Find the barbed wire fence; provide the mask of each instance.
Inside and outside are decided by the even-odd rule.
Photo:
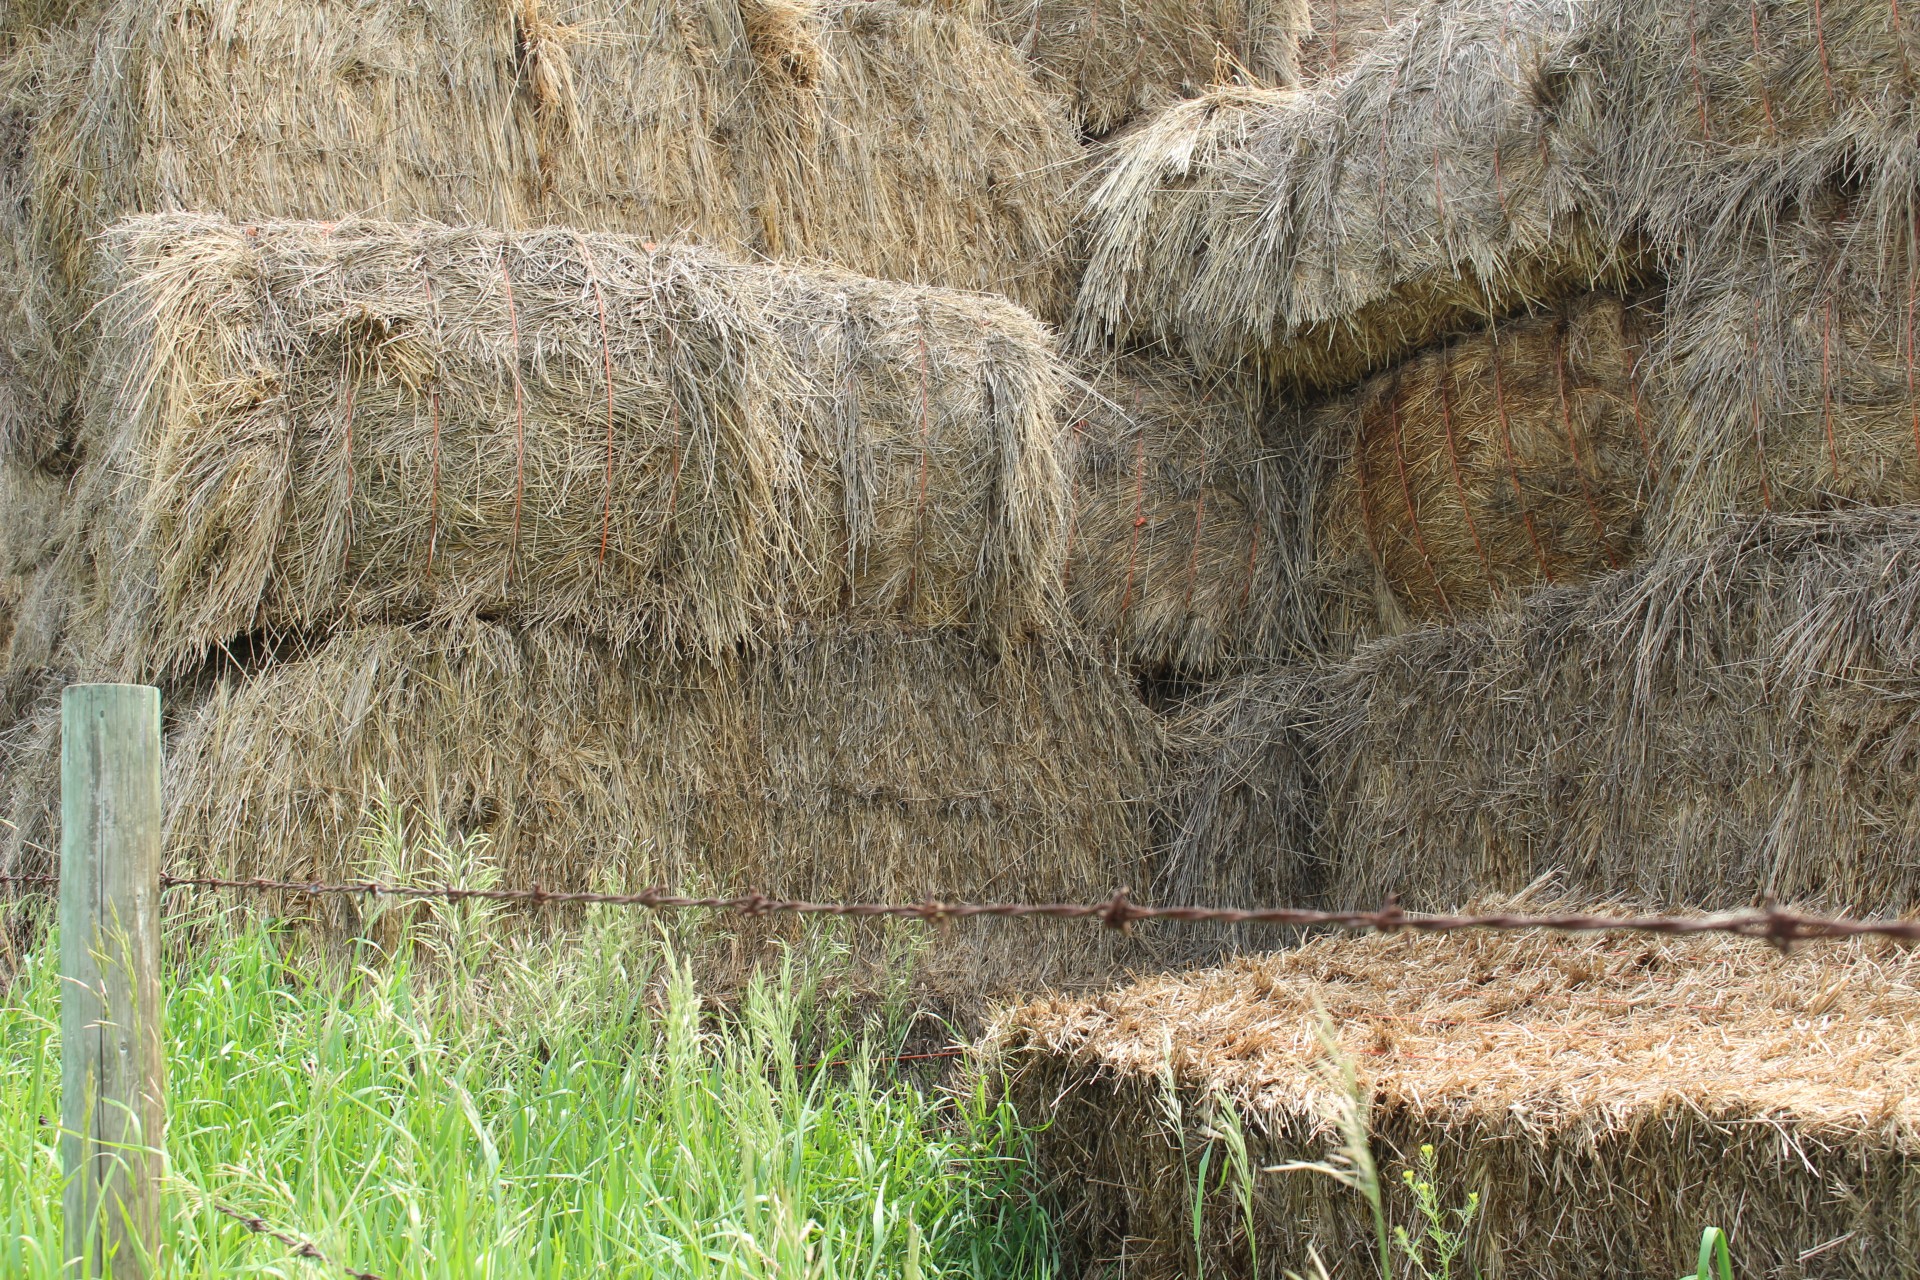
[[[481,901],[532,906],[601,905],[663,912],[710,911],[755,917],[778,915],[912,919],[936,925],[982,918],[1083,921],[1122,931],[1137,923],[1254,925],[1387,932],[1544,931],[1566,933],[1628,933],[1666,935],[1730,934],[1785,945],[1814,940],[1874,937],[1920,944],[1920,919],[1868,918],[1817,915],[1777,906],[1727,912],[1684,914],[1527,913],[1504,911],[1446,914],[1405,911],[1392,901],[1375,910],[1327,910],[1291,907],[1245,908],[1186,905],[1158,906],[1137,903],[1124,888],[1098,903],[1052,903],[929,901],[896,903],[820,902],[749,892],[731,896],[683,896],[655,888],[631,893],[547,889],[537,883],[525,888],[472,887],[359,880],[336,882],[162,875],[160,888],[297,896],[380,898],[451,903]],[[51,892],[58,889],[59,876],[0,873],[0,885]]]

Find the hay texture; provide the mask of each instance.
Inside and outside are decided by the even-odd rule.
[[[1009,1012],[992,1039],[1061,1196],[1071,1258],[1089,1272],[1119,1263],[1133,1277],[1316,1275],[1352,1280],[1378,1275],[1371,1214],[1360,1193],[1319,1172],[1279,1167],[1338,1157],[1342,1121],[1363,1125],[1392,1223],[1424,1234],[1403,1174],[1431,1144],[1440,1199],[1451,1208],[1477,1193],[1481,1206],[1454,1274],[1556,1280],[1691,1274],[1704,1224],[1729,1231],[1738,1274],[1875,1279],[1920,1268],[1920,957],[1889,945],[1817,945],[1782,956],[1753,941],[1718,939],[1338,936],[1206,973],[1158,978],[1086,1001],[1043,1000]],[[1233,1115],[1244,1133],[1252,1202],[1243,1213],[1228,1144]],[[1357,1077],[1359,1109],[1322,1043],[1323,1026]]]
[[[1093,190],[1087,218],[1089,263],[1073,317],[1073,331],[1087,344],[1160,340],[1181,348],[1203,367],[1251,366],[1280,387],[1338,388],[1452,332],[1621,273],[1624,263],[1583,214],[1583,175],[1565,162],[1544,100],[1543,61],[1574,27],[1569,6],[1528,0],[1449,0],[1392,27],[1355,67],[1328,84],[1302,91],[1223,89],[1166,112],[1115,146]]]
[[[8,334],[11,351],[56,406],[72,401],[79,372],[70,331],[94,302],[91,238],[130,213],[216,211],[240,219],[376,217],[520,227],[554,224],[834,262],[869,275],[1004,293],[1053,315],[1065,307],[1069,188],[1079,151],[1064,110],[1034,84],[1020,58],[959,17],[886,1],[824,4],[762,0],[515,0],[441,0],[429,6],[364,5],[343,0],[249,0],[212,9],[187,1],[116,0],[96,22],[34,42],[9,62],[10,101],[24,116],[29,206],[12,230],[33,248],[31,323]]]
[[[1310,0],[1308,16],[1309,27],[1297,44],[1298,75],[1303,82],[1312,83],[1331,79],[1358,64],[1396,21],[1413,15],[1420,7],[1416,0]]]
[[[1876,0],[1821,0],[1820,4],[1764,4],[1754,0],[1603,0],[1586,8],[1577,37],[1562,46],[1550,74],[1565,90],[1559,110],[1567,134],[1577,138],[1595,178],[1596,211],[1616,233],[1642,236],[1671,268],[1694,254],[1768,232],[1837,178],[1858,187],[1858,220],[1878,240],[1909,231],[1920,177],[1920,109],[1914,72],[1920,60],[1920,27],[1909,7]]]
[[[1307,0],[960,0],[953,6],[983,22],[996,38],[1019,51],[1030,63],[1042,87],[1068,101],[1077,125],[1088,135],[1104,136],[1142,115],[1238,76],[1269,85],[1290,85],[1297,77],[1297,49],[1308,20]]]
[[[179,685],[169,699],[167,861],[173,871],[334,879],[363,875],[358,833],[385,796],[454,839],[485,837],[485,859],[508,885],[744,890],[836,901],[1075,900],[1146,880],[1146,797],[1157,767],[1157,725],[1112,670],[1049,641],[1018,645],[993,658],[953,633],[833,627],[806,630],[753,655],[709,665],[619,655],[565,627],[523,631],[471,621],[440,628],[377,627],[340,633],[314,650]],[[959,991],[1096,978],[1107,956],[1096,931],[1041,926],[966,931],[931,949],[926,980]],[[55,720],[41,725],[34,765],[14,780],[12,865],[32,865],[54,822]]]
[[[1232,380],[1198,381],[1170,360],[1136,356],[1097,365],[1063,402],[1073,439],[1072,510],[1062,571],[1073,616],[1087,632],[1137,670],[1181,679],[1212,674],[1242,660],[1304,655],[1318,649],[1310,581],[1296,535],[1311,474],[1300,449],[1283,439],[1268,442],[1268,415],[1251,389]]]
[[[1308,415],[1308,430],[1328,445],[1335,462],[1315,523],[1321,580],[1331,594],[1332,632],[1350,638],[1473,617],[1540,584],[1576,584],[1631,562],[1640,546],[1643,513],[1654,492],[1664,431],[1660,398],[1642,390],[1648,320],[1613,297],[1591,294],[1422,353]]]
[[[1910,235],[1881,238],[1856,201],[1827,190],[1816,204],[1774,227],[1765,241],[1748,238],[1699,255],[1669,292],[1667,336],[1657,363],[1685,417],[1672,442],[1671,475],[1650,522],[1657,540],[1680,547],[1702,544],[1729,514],[1832,509],[1920,502],[1920,362],[1915,351],[1920,304]]]
[[[1376,906],[1393,892],[1412,907],[1450,908],[1479,893],[1517,892],[1543,874],[1561,873],[1574,896],[1724,908],[1777,899],[1873,913],[1920,907],[1920,511],[1902,508],[1818,516],[1773,516],[1733,526],[1701,551],[1657,557],[1584,587],[1543,590],[1481,622],[1428,628],[1360,647],[1350,659],[1307,670],[1288,668],[1227,685],[1182,723],[1181,835],[1168,874],[1229,887],[1277,873],[1294,889],[1333,904]]]
[[[357,624],[487,616],[526,625],[573,623],[615,643],[714,656],[808,618],[968,628],[986,639],[1055,622],[1068,493],[1057,368],[1044,331],[1027,313],[997,298],[883,283],[838,272],[742,264],[711,252],[559,230],[520,233],[374,223],[238,225],[198,215],[136,218],[110,237],[116,271],[84,433],[68,574],[80,587],[80,642],[122,676],[192,671],[213,648],[255,632],[272,639]]]

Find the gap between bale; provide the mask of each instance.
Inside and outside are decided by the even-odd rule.
[[[1361,646],[1351,658],[1303,670],[1283,668],[1226,684],[1183,718],[1174,818],[1180,827],[1167,875],[1243,877],[1261,859],[1287,858],[1294,881],[1331,906],[1374,907],[1392,893],[1411,909],[1448,909],[1479,893],[1515,892],[1546,872],[1564,873],[1571,893],[1665,906],[1736,907],[1771,900],[1877,913],[1920,905],[1920,569],[1920,513],[1900,508],[1818,516],[1773,516],[1735,525],[1699,551],[1657,557],[1583,587],[1544,590],[1486,620],[1421,630]],[[1249,832],[1311,832],[1292,847],[1236,843]]]
[[[1920,1267],[1920,1061],[1910,1029],[1920,1014],[1920,957],[1891,945],[1819,944],[1782,956],[1749,939],[1337,936],[1207,973],[1165,976],[1089,1000],[1038,1000],[1003,1014],[989,1038],[993,1061],[1009,1070],[1011,1097],[1037,1129],[1038,1158],[1055,1180],[1071,1264],[1091,1268],[1123,1255],[1133,1277],[1311,1275],[1315,1255],[1335,1280],[1378,1275],[1372,1218],[1360,1193],[1319,1172],[1277,1166],[1340,1159],[1343,1122],[1363,1127],[1392,1223],[1423,1233],[1401,1174],[1431,1144],[1443,1204],[1481,1204],[1459,1266],[1481,1276],[1572,1280],[1671,1275],[1691,1265],[1704,1225],[1729,1230],[1742,1275],[1806,1274],[1872,1280]],[[1244,1133],[1246,1167],[1240,1170],[1229,1139]],[[1342,1079],[1339,1060],[1351,1065],[1359,1098]]]
[[[65,570],[83,601],[74,643],[119,677],[194,670],[210,650],[243,635],[320,633],[354,623],[496,615],[522,625],[575,623],[612,641],[717,656],[805,619],[869,619],[968,629],[984,642],[1056,625],[1066,510],[1065,446],[1054,406],[1061,379],[1044,330],[1018,308],[987,296],[911,288],[833,272],[740,264],[710,252],[556,230],[518,234],[380,223],[240,225],[182,214],[129,221],[110,237],[116,281],[102,326]]]

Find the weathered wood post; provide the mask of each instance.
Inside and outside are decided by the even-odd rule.
[[[164,1160],[164,1109],[158,969],[162,767],[158,689],[141,685],[85,684],[66,687],[62,702],[60,899],[63,1073],[61,1149],[65,1176],[65,1257],[87,1278],[111,1272],[115,1280],[142,1280],[155,1272],[160,1233],[159,1182]]]

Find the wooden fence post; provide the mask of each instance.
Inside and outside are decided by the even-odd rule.
[[[164,1106],[158,966],[162,791],[159,692],[151,686],[83,683],[65,688],[62,701],[60,910],[63,1072],[61,1148],[65,1182],[65,1257],[86,1277],[142,1280],[155,1273],[160,1235],[159,1181],[164,1161]]]

